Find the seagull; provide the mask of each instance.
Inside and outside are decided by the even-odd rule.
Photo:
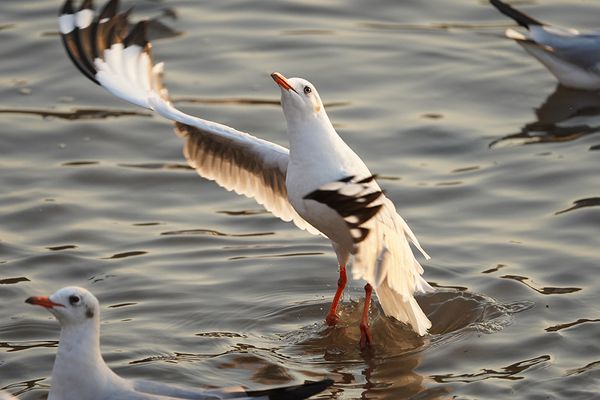
[[[576,29],[553,26],[541,22],[514,8],[500,0],[490,0],[490,3],[502,13],[513,19],[528,32],[522,33],[512,28],[506,29],[505,36],[514,40],[520,45],[531,55],[537,59],[554,75],[563,86],[577,89],[590,90],[600,89],[600,33],[582,34]]]
[[[425,335],[431,324],[414,297],[415,293],[424,293],[434,290],[422,277],[423,269],[412,252],[411,243],[429,260],[428,256],[407,224],[397,213],[394,205],[384,194],[366,165],[339,136],[330,121],[315,86],[302,78],[288,78],[275,71],[271,76],[281,90],[281,102],[287,125],[289,149],[221,124],[189,115],[175,108],[162,81],[164,63],[153,63],[152,44],[145,38],[146,21],[140,21],[128,32],[127,12],[118,13],[118,0],[110,0],[96,18],[90,1],[86,0],[78,10],[67,0],[59,16],[60,32],[66,51],[77,68],[90,79],[117,97],[151,110],[175,122],[175,133],[187,139],[184,154],[189,164],[202,176],[229,190],[254,199],[277,217],[311,233],[329,238],[337,256],[339,271],[337,290],[326,318],[327,324],[333,326],[338,322],[337,307],[347,282],[346,266],[353,255],[352,277],[366,281],[364,307],[360,325],[360,348],[368,348],[373,341],[368,318],[371,297],[374,289],[385,314],[407,324],[419,335]]]
[[[46,308],[58,321],[61,326],[59,345],[52,373],[52,386],[47,400],[158,400],[181,399],[205,399],[216,400],[220,399],[259,400],[305,399],[324,390],[333,384],[333,380],[327,379],[295,386],[255,391],[247,391],[241,388],[213,389],[207,390],[178,388],[153,381],[131,380],[120,377],[105,363],[100,350],[100,307],[98,299],[86,289],[79,287],[65,287],[48,296],[33,296],[26,299],[26,303]]]

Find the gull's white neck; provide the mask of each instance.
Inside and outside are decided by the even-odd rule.
[[[359,157],[350,149],[337,133],[331,123],[325,111],[302,118],[289,118],[287,121],[288,132],[290,144],[290,163],[293,165],[300,165],[304,167],[327,168],[333,173],[339,173],[339,171],[347,169],[345,163]]]
[[[288,173],[309,174],[319,178],[317,183],[313,179],[313,184],[324,183],[354,174],[366,176],[369,172],[366,166],[362,161],[342,139],[335,130],[324,110],[320,112],[299,118],[292,116],[286,120],[290,145],[290,163],[288,167]]]
[[[61,331],[59,345],[52,373],[52,386],[48,400],[58,400],[95,399],[112,386],[120,386],[121,378],[111,371],[104,361],[100,351],[99,323],[96,319],[88,323],[63,327]]]

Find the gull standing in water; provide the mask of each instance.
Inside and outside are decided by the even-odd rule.
[[[218,399],[261,400],[305,399],[324,390],[333,384],[332,380],[327,379],[295,386],[255,391],[247,391],[242,388],[212,389],[208,390],[179,388],[151,381],[133,380],[124,379],[111,370],[105,362],[100,351],[100,306],[96,297],[84,288],[76,287],[64,287],[50,296],[34,296],[27,298],[26,303],[43,307],[56,317],[61,326],[59,345],[52,372],[52,384],[48,400],[160,400],[193,399],[220,400]]]
[[[409,227],[396,211],[393,203],[385,197],[370,171],[359,157],[344,143],[331,124],[315,86],[301,78],[286,78],[278,72],[271,75],[281,90],[281,103],[287,123],[290,150],[227,126],[188,115],[173,107],[162,81],[163,63],[154,64],[151,52],[152,45],[145,39],[146,21],[140,22],[128,33],[127,13],[118,13],[116,0],[110,1],[95,19],[91,1],[86,0],[76,12],[70,0],[65,3],[59,18],[61,36],[69,57],[81,72],[114,95],[135,104],[152,110],[175,123],[177,134],[188,138],[184,151],[187,160],[202,177],[212,180],[226,189],[253,198],[276,216],[285,221],[293,221],[299,228],[330,239],[337,256],[339,267],[338,287],[325,321],[332,326],[338,321],[337,306],[347,281],[346,268],[350,256],[354,255],[352,270],[354,279],[364,279],[366,296],[361,323],[361,348],[373,343],[368,318],[371,294],[375,290],[385,314],[409,325],[420,335],[426,334],[431,324],[414,298],[415,293],[433,290],[421,276],[423,269],[411,251],[410,242],[428,258]]]
[[[556,77],[563,86],[586,90],[595,90],[600,89],[600,33],[583,34],[574,29],[554,26],[541,22],[499,0],[490,0],[491,4],[504,14],[513,19],[528,31],[523,33],[510,28],[505,31],[506,37],[514,40],[520,45],[531,55],[537,59]]]

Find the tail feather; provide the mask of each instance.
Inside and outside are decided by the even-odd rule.
[[[366,222],[366,228],[372,231],[365,241],[359,244],[359,250],[355,256],[352,271],[354,279],[364,279],[374,287],[385,314],[410,325],[419,335],[425,335],[431,324],[413,297],[415,293],[432,291],[433,289],[422,277],[423,269],[415,257],[410,246],[410,242],[418,242],[403,219],[398,215],[392,202],[384,197],[382,210],[370,221]]]
[[[490,0],[490,3],[495,7],[502,13],[516,21],[520,25],[528,29],[530,25],[546,25],[543,23],[535,19],[524,13],[517,10],[508,4],[505,3],[500,0]]]
[[[419,306],[414,297],[410,297],[405,300],[388,285],[387,280],[385,280],[376,288],[376,292],[381,305],[385,314],[410,325],[414,331],[420,335],[425,335],[432,324]]]
[[[295,400],[306,399],[323,391],[334,383],[332,379],[324,379],[324,380],[313,382],[309,382],[299,385],[279,388],[255,391],[246,391],[246,395],[253,398],[262,398],[270,400]]]

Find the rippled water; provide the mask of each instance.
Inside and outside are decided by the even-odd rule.
[[[46,398],[59,329],[57,323],[43,310],[26,305],[23,300],[32,294],[48,294],[65,285],[79,285],[91,289],[103,303],[102,345],[107,362],[122,375],[199,386],[239,384],[256,388],[330,376],[337,382],[321,399],[416,399],[597,398],[600,390],[599,229],[600,95],[557,88],[552,76],[514,44],[500,37],[510,23],[482,0],[340,1],[169,1],[137,1],[135,16],[154,17],[155,57],[166,62],[166,84],[182,109],[286,145],[285,123],[277,102],[279,91],[268,75],[275,70],[315,82],[341,135],[365,160],[434,259],[424,263],[427,280],[439,290],[418,300],[433,321],[431,335],[421,340],[398,323],[384,317],[377,305],[371,310],[375,348],[362,354],[357,347],[363,284],[354,281],[344,297],[342,324],[331,329],[322,322],[337,283],[336,259],[328,243],[271,217],[251,200],[234,195],[201,178],[184,163],[181,139],[174,135],[170,123],[111,97],[82,77],[66,58],[56,33],[57,1],[0,2],[0,94],[0,387],[27,399]],[[600,2],[549,0],[519,3],[538,18],[585,29],[597,28]]]

